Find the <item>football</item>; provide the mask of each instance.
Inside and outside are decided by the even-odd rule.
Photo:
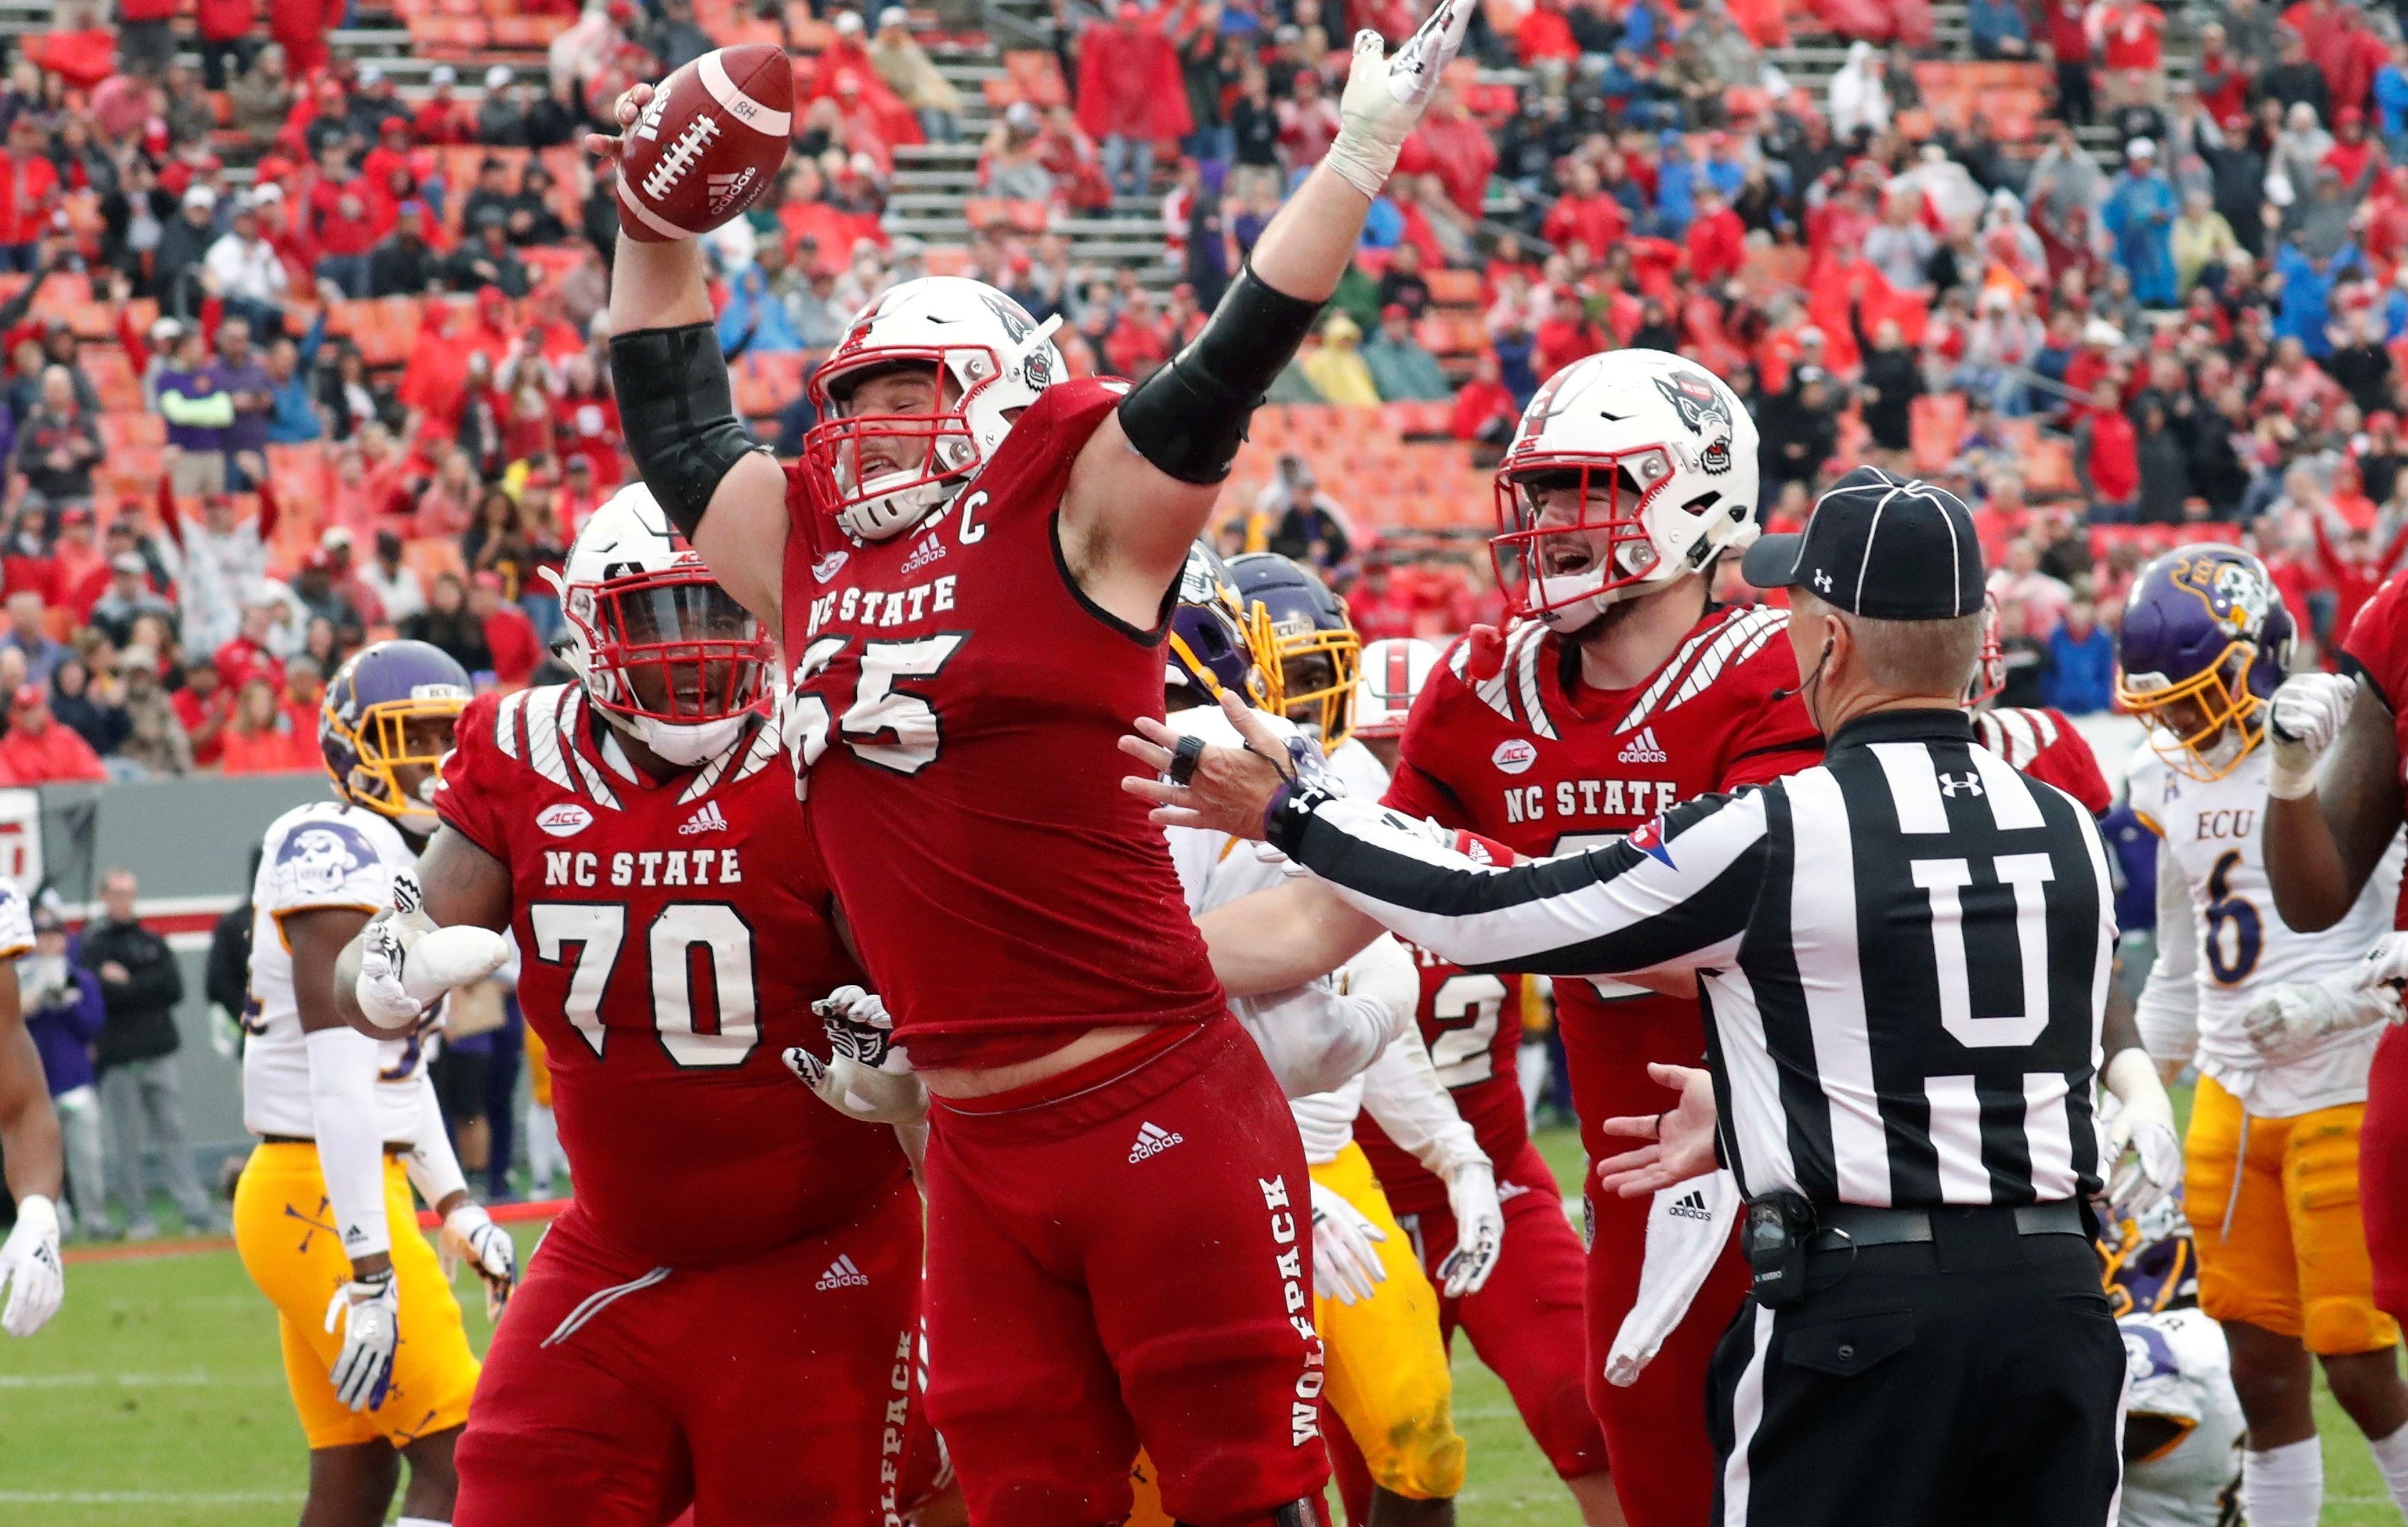
[[[760,43],[722,49],[702,55],[660,81],[649,105],[626,132],[618,188],[622,227],[630,238],[643,241],[675,241],[709,232],[732,220],[769,189],[788,154],[794,87],[791,65],[778,45]]]

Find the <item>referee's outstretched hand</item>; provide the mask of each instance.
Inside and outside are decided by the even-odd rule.
[[[1150,772],[1125,777],[1122,788],[1156,804],[1149,818],[1157,825],[1192,828],[1260,842],[1265,836],[1265,816],[1280,790],[1297,780],[1285,742],[1253,708],[1232,693],[1222,694],[1221,707],[1247,745],[1242,750],[1206,744],[1199,738],[1184,737],[1161,722],[1143,716],[1135,721],[1136,735],[1124,735],[1119,748],[1142,763]]]
[[[1599,1161],[1596,1168],[1599,1188],[1626,1198],[1641,1197],[1716,1170],[1715,1141],[1717,1111],[1709,1071],[1652,1062],[1648,1068],[1651,1079],[1682,1094],[1676,1106],[1659,1115],[1611,1117],[1601,1123],[1603,1133],[1649,1141],[1638,1149]]]

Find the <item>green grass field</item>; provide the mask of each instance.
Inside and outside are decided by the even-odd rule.
[[[70,1268],[70,1296],[57,1319],[36,1340],[0,1342],[0,1523],[27,1527],[269,1527],[296,1519],[304,1477],[304,1445],[282,1384],[274,1313],[230,1252],[81,1263]],[[1503,1388],[1458,1342],[1456,1418],[1470,1448],[1470,1478],[1460,1502],[1460,1520],[1477,1527],[1578,1527],[1570,1502],[1527,1438]],[[2358,1527],[2399,1522],[2362,1442],[2334,1406],[2319,1396],[2329,1476],[2325,1523]],[[1548,1131],[1540,1143],[1569,1183],[1581,1170],[1578,1140],[1568,1131]],[[466,1272],[459,1290],[472,1339],[481,1347],[489,1331]],[[523,1256],[534,1235],[522,1229]]]

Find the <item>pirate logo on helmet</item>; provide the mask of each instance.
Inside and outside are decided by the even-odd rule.
[[[2171,583],[2200,599],[2228,636],[2239,637],[2258,628],[2273,598],[2270,581],[2247,564],[2228,558],[2201,556],[2186,559],[2172,571]]]
[[[1684,369],[1654,378],[1656,386],[1673,406],[1686,428],[1702,435],[1710,424],[1718,424],[1726,430],[1732,428],[1732,418],[1727,402],[1711,377],[1701,372]]]

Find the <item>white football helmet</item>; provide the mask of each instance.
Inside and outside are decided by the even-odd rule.
[[[1562,369],[1541,385],[1524,413],[1494,483],[1499,533],[1491,542],[1502,590],[1512,612],[1568,633],[1587,626],[1609,605],[1704,569],[1719,551],[1742,551],[1757,537],[1758,431],[1735,392],[1696,362],[1658,350],[1619,350],[1590,355]]]
[[[594,513],[569,553],[565,572],[542,569],[561,595],[566,631],[555,649],[576,673],[592,701],[616,724],[670,763],[690,768],[734,744],[760,700],[773,655],[773,643],[755,619],[715,583],[707,566],[676,531],[648,488],[638,483],[621,488]]]
[[[1401,736],[1410,709],[1444,655],[1436,644],[1412,638],[1394,638],[1372,641],[1362,648],[1354,708],[1353,736],[1384,738]]]
[[[822,422],[805,436],[804,461],[822,480],[844,531],[864,540],[885,540],[914,524],[939,506],[998,448],[1017,413],[1068,371],[1051,338],[1059,317],[1039,324],[1005,293],[972,279],[930,276],[898,284],[875,298],[860,312],[808,385]],[[845,416],[851,392],[871,374],[911,365],[939,370],[939,394],[928,413]],[[907,462],[864,477],[857,465],[873,441],[888,441],[883,452]]]

